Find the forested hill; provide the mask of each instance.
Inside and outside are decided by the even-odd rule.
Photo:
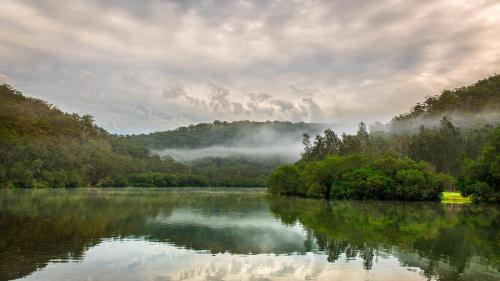
[[[128,136],[127,139],[139,145],[152,149],[177,148],[201,148],[219,145],[230,146],[249,146],[270,145],[278,143],[287,142],[291,140],[298,141],[304,133],[311,135],[317,134],[327,127],[327,124],[298,122],[298,123],[274,121],[261,122],[245,121],[228,122],[224,121],[215,121],[211,123],[201,123],[184,127],[180,127],[174,130]],[[440,121],[443,116],[447,116],[451,118],[456,126],[466,125],[470,127],[474,126],[478,123],[495,123],[500,117],[500,75],[495,75],[468,86],[461,87],[453,90],[445,90],[439,95],[427,97],[424,101],[415,105],[408,113],[404,113],[394,117],[388,129],[398,130],[405,129],[417,129],[421,125],[440,125]]]
[[[94,137],[103,137],[109,135],[105,130],[95,125],[92,116],[88,115],[80,116],[76,114],[71,114],[65,113],[45,101],[38,99],[26,97],[19,92],[6,85],[0,85],[0,116],[1,120],[0,131],[3,141],[12,141],[14,142],[20,138],[30,137],[48,137],[53,136],[83,139]]]
[[[257,146],[277,144],[283,141],[288,142],[293,141],[300,142],[303,134],[315,134],[321,132],[326,126],[325,124],[315,123],[271,121],[264,122],[242,121],[229,122],[216,120],[212,123],[201,123],[184,127],[180,127],[174,130],[128,136],[128,139],[138,144],[152,149],[175,148],[201,148],[219,145],[226,146]]]
[[[264,186],[267,176],[283,159],[274,157],[252,161],[236,153],[226,158],[201,158],[186,165],[177,162],[170,157],[161,157],[150,153],[150,149],[168,146],[180,148],[210,147],[214,145],[245,145],[252,147],[259,143],[279,143],[285,139],[293,139],[298,144],[303,133],[318,133],[322,127],[318,124],[282,122],[255,122],[245,121],[229,123],[216,121],[211,124],[201,124],[184,127],[171,131],[135,136],[123,137],[110,134],[95,124],[92,116],[65,113],[45,101],[28,97],[7,85],[0,85],[0,187],[66,187],[89,186],[208,186]],[[247,154],[254,154],[260,151],[251,151]],[[300,154],[300,146],[296,152]]]
[[[458,189],[465,195],[472,195],[474,201],[500,203],[500,76],[496,75],[469,86],[456,89],[443,91],[441,95],[428,98],[414,107],[411,112],[395,117],[389,125],[372,126],[369,131],[362,121],[356,134],[339,134],[327,128],[323,134],[314,137],[304,136],[303,142],[305,146],[301,160],[292,165],[282,165],[271,175],[269,182],[269,190],[274,193],[318,197],[329,197],[339,199],[363,199],[438,200],[440,191],[444,188],[452,190]]]
[[[150,155],[147,149],[126,141],[122,138],[111,135],[103,129],[95,125],[90,115],[67,114],[42,100],[26,97],[19,92],[6,85],[0,85],[0,187],[67,187],[103,185],[113,179],[114,183],[126,184],[127,177],[134,174],[143,172],[186,173],[188,168],[168,158],[164,159]]]
[[[471,85],[458,88],[451,90],[444,90],[438,95],[428,97],[422,102],[416,104],[409,112],[401,114],[393,118],[391,124],[394,129],[408,128],[411,124],[416,125],[412,128],[418,128],[419,125],[439,125],[439,121],[443,116],[447,116],[453,119],[455,125],[462,127],[468,127],[475,126],[479,123],[484,124],[494,124],[498,122],[500,118],[500,75],[495,75],[479,81]]]
[[[394,155],[400,158],[408,157],[416,161],[427,161],[434,165],[438,171],[471,181],[468,187],[478,183],[495,186],[498,180],[498,146],[500,103],[500,75],[495,75],[470,86],[444,91],[441,95],[428,98],[422,103],[415,106],[410,113],[400,115],[382,130],[368,130],[363,122],[357,134],[336,134],[330,130],[325,131],[324,136],[318,135],[325,125],[313,123],[271,122],[254,122],[250,121],[202,123],[169,131],[123,137],[110,134],[105,130],[95,125],[92,116],[65,113],[44,101],[27,97],[7,85],[0,85],[0,187],[64,187],[89,186],[264,186],[269,174],[278,164],[291,161],[283,156],[294,154],[298,159],[301,150],[303,161],[321,160],[330,155],[348,156],[352,154],[373,155]],[[194,155],[198,158],[185,161],[190,164],[182,164],[169,157],[151,155],[150,150],[157,150],[162,155]],[[299,142],[304,133],[317,136],[313,139],[304,138],[305,151]],[[461,119],[469,122],[469,129],[463,129],[458,123]]]

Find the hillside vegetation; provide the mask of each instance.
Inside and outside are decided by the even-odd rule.
[[[302,134],[306,132],[319,132],[318,124],[282,122],[255,122],[245,121],[228,123],[218,121],[183,127],[170,131],[134,136],[114,136],[96,125],[92,116],[64,113],[56,107],[40,99],[29,98],[7,85],[0,85],[0,186],[25,188],[40,187],[115,186],[163,187],[168,186],[229,186],[240,187],[265,186],[268,176],[283,160],[271,158],[255,161],[236,156],[225,158],[206,158],[188,163],[180,163],[168,156],[161,157],[150,153],[150,149],[168,146],[190,148],[224,144],[228,145],[245,142],[249,145],[263,144],[273,140],[276,136],[294,138],[299,141]]]
[[[105,130],[95,125],[93,118],[89,115],[80,116],[76,114],[65,113],[53,106],[42,100],[25,97],[19,92],[7,85],[0,85],[0,186],[7,187],[62,187],[95,186],[110,184],[119,185],[127,185],[129,176],[137,173],[148,172],[179,174],[188,174],[189,170],[185,165],[180,164],[169,158],[162,159],[158,156],[151,155],[147,149],[110,134]],[[189,180],[184,179],[184,184],[189,184]],[[196,183],[198,178],[194,177]]]
[[[433,96],[427,97],[424,102],[416,104],[409,113],[404,113],[394,118],[395,123],[405,120],[409,120],[424,117],[440,117],[444,114],[451,115],[455,114],[466,115],[480,115],[489,112],[496,112],[497,114],[500,107],[500,75],[495,75],[479,81],[475,84],[454,89],[455,90],[444,90],[441,94]]]
[[[364,123],[360,123],[358,132],[352,135],[346,134],[338,135],[329,128],[312,140],[308,134],[303,137],[304,150],[301,160],[295,164],[281,167],[274,172],[269,181],[269,190],[276,194],[287,194],[318,197],[354,199],[374,198],[379,199],[436,200],[440,197],[435,191],[460,189],[464,195],[472,195],[474,201],[499,202],[500,198],[500,108],[500,76],[496,75],[470,86],[449,91],[445,90],[441,95],[428,98],[424,103],[416,105],[410,112],[394,118],[388,126],[377,125],[369,131]],[[463,123],[459,127],[453,123],[458,116],[468,116],[476,122]],[[394,171],[388,172],[377,163],[392,163]],[[424,122],[439,116],[438,122]],[[479,118],[488,112],[489,120]],[[407,124],[419,124],[417,129]]]
[[[363,198],[424,200],[437,199],[437,191],[458,189],[465,195],[471,195],[475,201],[499,202],[500,155],[500,132],[498,114],[500,110],[500,75],[495,75],[470,86],[444,91],[441,95],[430,97],[407,113],[394,118],[389,125],[376,124],[369,128],[362,122],[356,134],[337,134],[329,129],[318,135],[324,125],[307,123],[277,122],[255,122],[247,121],[202,123],[169,131],[133,136],[119,136],[110,134],[95,124],[92,116],[65,113],[45,101],[27,97],[7,85],[0,85],[0,186],[7,187],[144,186],[265,186],[272,171],[284,160],[273,156],[263,159],[252,159],[236,155],[229,157],[208,157],[181,164],[171,157],[151,154],[150,149],[189,149],[218,147],[268,147],[275,145],[284,147],[302,137],[304,148],[301,158],[297,163],[279,168],[269,180],[272,193],[334,198]],[[378,164],[385,161],[394,164],[396,168],[389,173]],[[313,139],[308,135],[316,135]]]
[[[244,145],[251,146],[267,145],[283,139],[294,140],[300,141],[303,134],[319,133],[326,126],[318,123],[306,123],[300,122],[296,123],[285,121],[276,121],[258,122],[245,120],[232,122],[220,121],[217,120],[212,123],[201,123],[184,127],[180,127],[174,130],[128,136],[129,140],[142,146],[153,149],[176,148],[199,148],[219,145],[230,146],[240,146]]]

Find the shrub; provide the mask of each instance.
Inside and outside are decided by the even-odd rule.
[[[457,184],[458,188],[464,196],[471,195],[474,202],[500,203],[500,129],[497,129],[490,137],[490,143],[485,145],[484,145],[479,156],[476,160],[468,159],[464,160],[460,177]]]
[[[269,190],[270,193],[275,194],[292,195],[296,195],[297,193],[299,182],[299,176],[297,170],[294,165],[284,165],[277,168],[272,174],[268,182]]]
[[[278,168],[271,176],[269,182],[269,191],[274,194],[297,195],[312,197],[329,197],[333,199],[368,199],[391,200],[438,200],[445,180],[450,181],[450,177],[444,177],[434,173],[432,165],[424,162],[416,162],[409,159],[398,159],[392,156],[385,156],[376,158],[372,156],[351,155],[349,156],[332,156],[322,160],[306,162],[299,162],[293,165],[285,165]]]

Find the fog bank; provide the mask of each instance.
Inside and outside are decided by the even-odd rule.
[[[190,162],[208,157],[227,158],[232,158],[239,157],[254,160],[278,159],[284,162],[293,162],[299,160],[303,147],[300,141],[295,143],[289,143],[282,145],[277,144],[265,146],[224,146],[220,145],[203,148],[187,149],[174,149],[169,148],[161,150],[152,150],[151,152],[158,155],[163,156],[167,155],[172,157],[176,160],[182,162]]]

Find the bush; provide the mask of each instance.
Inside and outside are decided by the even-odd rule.
[[[327,192],[327,188],[324,186],[316,182],[312,184],[307,188],[306,195],[308,197],[315,197],[319,198],[324,197]]]
[[[323,197],[335,199],[367,199],[390,200],[438,200],[445,180],[449,181],[451,177],[443,177],[435,173],[431,165],[424,162],[417,162],[407,159],[398,159],[392,156],[386,156],[377,158],[370,156],[351,155],[349,156],[332,156],[322,160],[307,162],[299,162],[294,165],[287,165],[279,167],[271,176],[269,182],[269,191],[274,194],[297,195],[312,197]]]
[[[500,129],[497,129],[490,137],[490,143],[484,145],[479,156],[476,160],[468,159],[464,160],[460,177],[457,185],[463,196],[467,196],[471,195],[474,202],[500,203]]]
[[[269,188],[268,189],[271,194],[296,195],[298,190],[299,182],[299,176],[297,170],[294,165],[284,165],[279,167],[274,171],[269,179],[268,184]]]

